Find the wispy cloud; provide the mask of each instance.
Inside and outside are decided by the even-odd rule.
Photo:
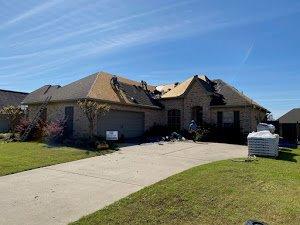
[[[242,66],[246,63],[252,52],[254,48],[255,42],[253,42],[246,52],[245,56],[242,61]]]
[[[104,32],[118,29],[119,28],[130,21],[135,20],[141,19],[142,17],[146,17],[162,12],[175,8],[176,8],[193,3],[196,0],[185,0],[187,1],[182,1],[171,4],[169,4],[153,9],[123,17],[116,19],[100,23],[98,21],[91,23],[89,22],[85,24],[79,26],[78,29],[67,32],[63,34],[57,35],[57,31],[61,29],[59,25],[55,32],[53,29],[44,33],[39,37],[33,38],[28,41],[23,41],[19,43],[14,43],[14,46],[20,47],[27,46],[38,43],[44,43],[42,42],[47,36],[47,45],[53,44],[59,42],[60,42],[76,37],[76,36],[89,35],[95,31],[98,35]],[[30,32],[35,31],[46,28],[46,27],[55,23],[59,24],[59,22],[63,22],[66,18],[65,16],[55,19],[51,22],[48,22],[39,26],[35,28],[32,28],[24,32]]]
[[[43,12],[50,9],[52,7],[61,2],[63,1],[61,0],[51,0],[53,1],[49,1],[43,2],[44,3],[38,5],[23,13],[8,21],[1,25],[0,24],[0,29],[18,23],[35,15]]]

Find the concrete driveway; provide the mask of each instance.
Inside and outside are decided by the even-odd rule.
[[[11,225],[33,225],[45,225],[66,224],[95,211],[147,186],[172,175],[198,165],[230,158],[243,157],[247,155],[247,150],[245,146],[211,143],[175,142],[177,143],[152,144],[148,144],[124,147],[119,151],[109,155],[96,157],[42,168],[6,176],[0,177],[0,224]]]

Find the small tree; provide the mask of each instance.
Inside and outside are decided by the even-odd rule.
[[[80,100],[77,102],[82,111],[84,112],[89,122],[89,135],[91,139],[93,137],[93,133],[95,121],[97,115],[103,115],[110,110],[110,107],[106,104],[101,104],[91,100],[85,99],[84,100]]]
[[[8,120],[10,124],[10,128],[13,134],[14,137],[15,135],[15,133],[16,127],[18,123],[24,114],[24,112],[20,107],[12,106],[5,106],[7,107],[3,107],[0,111],[0,114],[4,115]]]

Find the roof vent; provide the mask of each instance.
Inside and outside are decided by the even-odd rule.
[[[110,81],[111,85],[117,89],[118,91],[120,88],[120,84],[118,80],[117,76],[113,76]]]

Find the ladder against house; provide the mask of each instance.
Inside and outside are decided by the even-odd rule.
[[[41,115],[46,108],[51,99],[52,96],[48,96],[44,101],[37,112],[33,119],[30,123],[21,137],[22,142],[23,141],[27,140],[28,137],[31,132],[38,122],[41,116]]]

